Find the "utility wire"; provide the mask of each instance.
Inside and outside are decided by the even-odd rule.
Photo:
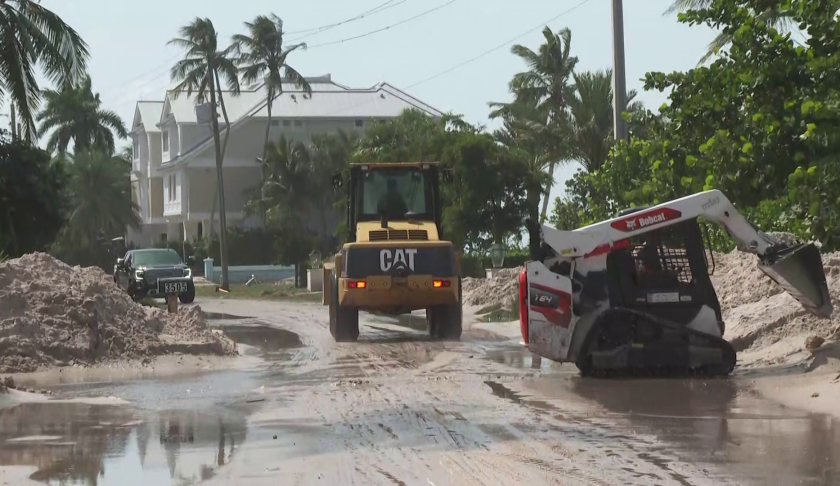
[[[301,39],[324,32],[338,26],[342,25],[371,16],[404,3],[409,0],[387,0],[387,1],[356,16],[342,21],[313,28],[300,30],[296,31],[284,32],[284,35],[290,35],[302,33],[310,33],[290,40],[288,42],[296,42]],[[124,89],[126,84],[130,83],[154,73],[158,73],[141,86],[146,86],[164,75],[163,69],[168,73],[172,63],[183,56],[183,53],[179,53],[152,69],[141,74],[107,88],[98,94],[105,95]]]
[[[299,30],[297,31],[285,32],[284,35],[291,35],[304,33],[307,34],[290,40],[290,42],[296,42],[304,38],[321,33],[336,27],[377,14],[406,2],[408,0],[401,0],[396,3],[391,5],[395,0],[389,0],[384,3],[377,6],[354,17],[338,22],[315,28]]]
[[[478,55],[464,61],[447,69],[414,83],[404,88],[406,90],[410,89],[442,76],[450,73],[466,65],[476,61],[498,50],[507,46],[521,38],[537,30],[542,29],[545,25],[554,21],[574,11],[589,2],[591,0],[584,0],[574,6],[545,21],[541,22],[536,26],[525,31],[499,45],[485,51]],[[323,116],[328,116],[336,114],[374,102],[374,99],[364,102],[322,115]]]
[[[446,3],[420,13],[414,16],[395,23],[360,35],[323,43],[314,45],[308,47],[309,49],[327,46],[330,45],[338,44],[372,35],[381,32],[424,16],[452,4],[458,0],[451,0]]]

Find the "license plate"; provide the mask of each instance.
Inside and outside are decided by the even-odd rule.
[[[176,281],[172,282],[161,282],[159,286],[159,291],[164,294],[176,293],[178,294],[182,293],[187,292],[188,288],[188,283],[185,281]]]
[[[647,301],[651,303],[671,303],[680,301],[680,294],[677,292],[668,292],[666,293],[650,293],[647,297]]]

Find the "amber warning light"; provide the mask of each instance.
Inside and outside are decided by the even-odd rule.
[[[450,281],[434,280],[433,283],[433,287],[436,288],[445,288],[450,287],[451,283]]]
[[[356,289],[354,288],[362,289],[366,288],[366,282],[364,281],[355,281],[353,282],[349,282],[348,284],[349,288],[351,288]]]

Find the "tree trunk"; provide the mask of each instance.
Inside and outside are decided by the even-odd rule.
[[[267,225],[267,210],[262,206],[262,202],[265,198],[265,181],[266,179],[265,166],[267,155],[267,144],[269,143],[272,118],[272,109],[273,101],[275,97],[273,88],[267,86],[267,112],[268,118],[264,141],[261,169],[260,194],[261,198],[261,214],[264,226]]]
[[[550,191],[553,185],[554,181],[553,176],[556,162],[550,162],[549,165],[549,171],[548,173],[549,179],[546,183],[545,193],[544,197],[541,211],[540,216],[540,224],[544,224],[546,219],[547,210],[550,197]]]
[[[222,164],[226,153],[226,149],[229,138],[230,130],[230,124],[220,87],[219,90],[219,98],[222,111],[226,126],[225,137],[222,146]],[[214,197],[211,209],[210,228],[210,234],[214,234],[214,224],[216,207],[218,203],[218,183],[214,188]],[[220,86],[218,77],[218,73],[215,77],[217,87]]]
[[[229,290],[228,267],[227,229],[226,220],[224,189],[221,143],[217,116],[216,99],[216,92],[215,65],[208,61],[211,71],[210,82],[211,124],[216,155],[217,180],[219,200],[220,232],[220,256],[222,273],[221,280],[221,287],[225,290]]]
[[[18,137],[15,106],[14,103],[10,103],[10,125],[12,141],[16,141]]]

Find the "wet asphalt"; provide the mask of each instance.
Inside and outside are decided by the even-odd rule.
[[[117,396],[130,402],[130,406],[33,403],[0,410],[0,466],[20,466],[32,471],[28,479],[45,484],[110,486],[195,484],[213,479],[249,443],[276,440],[277,431],[248,420],[263,404],[261,388],[281,389],[365,378],[357,361],[344,357],[301,373],[295,369],[305,365],[310,348],[298,333],[246,316],[207,313],[210,321],[240,345],[243,354],[262,358],[263,364],[253,369],[217,371],[178,377],[57,384],[48,388],[59,397]],[[583,380],[571,368],[534,356],[513,341],[465,333],[471,359],[495,366],[492,373],[476,372],[485,392],[540,417],[553,418],[569,426],[555,431],[558,443],[567,434],[578,434],[609,458],[613,442],[627,443],[639,459],[661,464],[663,473],[649,476],[627,466],[626,476],[637,484],[698,484],[693,476],[680,474],[679,462],[698,466],[714,483],[840,485],[840,422],[830,417],[788,409],[759,397],[744,379],[665,379]],[[423,345],[425,336],[411,329],[394,331],[393,320],[378,318],[370,324],[380,343],[411,341]],[[417,361],[417,356],[404,357],[397,346],[388,356],[397,361]],[[283,393],[273,398],[270,406],[283,407]],[[395,477],[390,484],[406,484]]]

